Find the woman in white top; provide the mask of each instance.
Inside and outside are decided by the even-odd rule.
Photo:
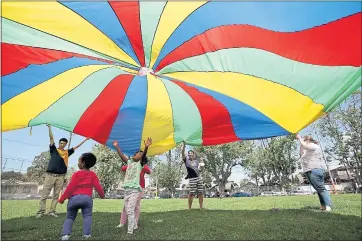
[[[320,210],[331,211],[331,200],[329,192],[325,189],[324,180],[324,163],[321,149],[317,142],[310,136],[305,136],[304,138],[297,134],[297,138],[300,142],[301,145],[300,148],[301,161],[303,169],[309,181],[315,190],[317,191],[321,206]]]

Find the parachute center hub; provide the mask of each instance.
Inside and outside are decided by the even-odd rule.
[[[138,75],[140,76],[144,76],[150,74],[154,74],[154,71],[152,69],[145,67],[143,67],[139,70]]]

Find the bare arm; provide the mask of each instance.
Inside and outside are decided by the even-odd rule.
[[[78,174],[77,172],[73,174],[69,183],[64,192],[61,196],[58,201],[60,203],[64,203],[64,200],[69,199],[72,195],[75,190],[76,190],[76,186],[78,178]]]
[[[142,168],[147,162],[147,157],[146,157],[148,149],[148,146],[146,146],[144,150],[142,155],[141,162]]]
[[[84,140],[76,146],[72,148],[74,149],[72,150],[75,150],[85,143],[86,141],[90,139],[91,138],[87,138]]]
[[[117,152],[121,158],[123,162],[127,163],[128,162],[128,158],[124,155],[119,146],[117,141],[114,141],[113,144],[117,151]]]
[[[187,143],[183,142],[183,145],[181,153],[182,155],[182,159],[185,160],[186,158],[185,150],[186,148],[186,144]]]
[[[314,145],[311,145],[303,140],[303,138],[299,135],[296,137],[299,139],[301,146],[302,147],[307,150],[314,150],[316,149],[312,146]]]
[[[49,131],[50,145],[53,145],[54,144],[54,140],[53,133],[52,134],[51,126],[48,124],[47,124]]]
[[[204,164],[205,165],[204,161],[200,160],[198,167],[198,168],[201,172],[204,168]]]
[[[101,199],[104,199],[105,196],[104,191],[101,185],[98,177],[97,176],[96,174],[95,177],[93,180],[93,185],[95,189],[99,195]]]
[[[144,141],[145,148],[143,152],[142,158],[141,159],[141,163],[142,167],[147,163],[147,159],[146,157],[148,149],[149,146],[152,145],[152,140],[151,138],[147,138],[147,141]]]

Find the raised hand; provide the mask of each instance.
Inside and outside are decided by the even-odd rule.
[[[144,143],[145,147],[150,147],[148,146],[152,145],[152,139],[151,138],[147,138],[146,142],[145,140]]]
[[[113,141],[113,146],[118,147],[118,141]]]

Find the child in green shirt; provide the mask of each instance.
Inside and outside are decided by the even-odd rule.
[[[122,160],[127,163],[127,169],[123,186],[125,190],[124,207],[127,213],[128,221],[128,234],[133,234],[133,230],[136,228],[135,221],[135,209],[137,202],[138,196],[141,191],[140,182],[140,174],[143,167],[147,162],[146,156],[148,148],[152,143],[152,139],[148,137],[147,141],[144,141],[145,148],[144,151],[138,150],[140,151],[136,152],[132,158],[128,159],[121,151],[117,141],[114,141],[113,144]]]

